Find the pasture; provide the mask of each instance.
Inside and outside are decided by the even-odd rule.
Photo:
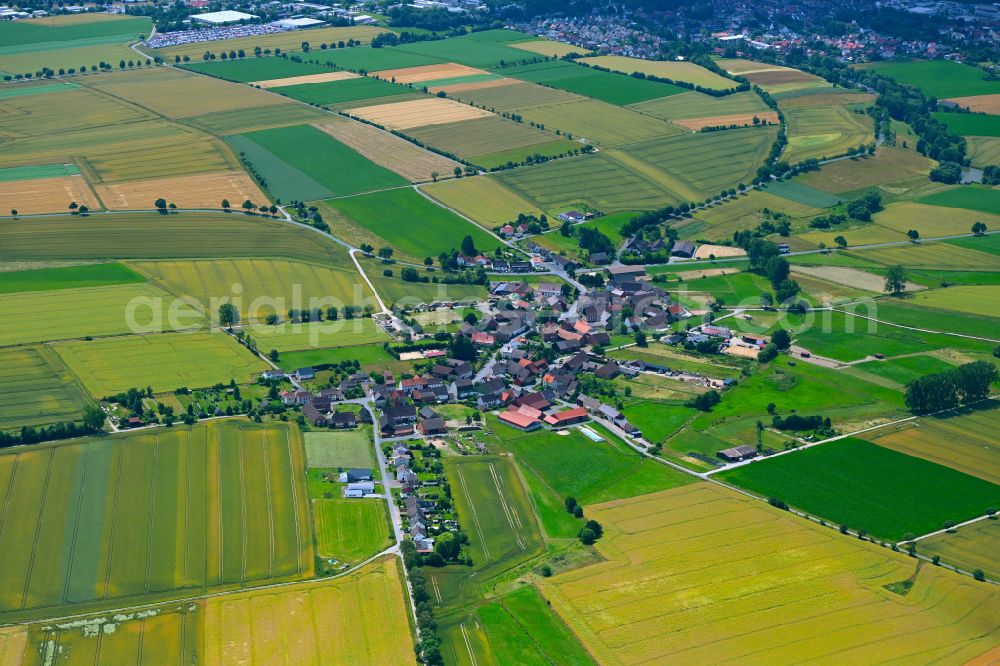
[[[0,261],[47,261],[64,259],[81,260],[193,258],[214,258],[224,254],[237,257],[282,257],[342,267],[350,266],[350,259],[340,246],[309,229],[274,220],[234,213],[188,213],[164,216],[153,213],[124,213],[113,215],[84,217],[70,216],[28,220],[5,221],[0,227]]]
[[[253,355],[226,333],[171,333],[104,338],[96,340],[67,342],[52,347],[92,396],[99,397],[116,394],[132,387],[153,387],[154,391],[165,392],[181,387],[202,388],[234,379],[239,383],[247,383],[269,367]]]
[[[607,560],[540,581],[541,592],[599,662],[613,664],[664,663],[781,663],[805,659],[843,663],[896,659],[921,661],[944,653],[957,662],[968,661],[994,648],[998,631],[992,619],[1000,612],[1000,600],[994,590],[929,565],[922,567],[907,598],[890,593],[882,587],[914,576],[914,560],[794,517],[723,488],[701,483],[659,493],[586,508],[605,528],[605,535],[595,546]]]
[[[91,402],[85,392],[58,358],[46,347],[21,346],[14,348],[0,349],[0,431],[28,426],[34,426],[64,421],[74,421],[79,419],[83,408]]]
[[[580,62],[605,68],[625,74],[630,75],[636,72],[661,78],[666,78],[676,81],[683,81],[705,88],[723,90],[733,88],[739,84],[691,62],[681,61],[651,60],[621,56],[597,56],[593,57],[580,58]]]
[[[501,242],[483,230],[446,209],[439,206],[413,189],[404,188],[327,201],[328,205],[373,234],[384,240],[383,244],[407,255],[422,260],[425,256],[436,257],[442,252],[460,248],[463,236],[470,235],[480,253],[491,253]]]
[[[545,212],[567,208],[583,203],[606,212],[641,209],[653,209],[680,202],[679,197],[667,192],[655,182],[637,173],[605,151],[601,153],[562,160],[552,163],[502,172],[497,177],[500,183]]]
[[[376,469],[376,460],[373,450],[374,446],[370,429],[366,427],[360,430],[346,431],[314,431],[304,433],[306,464],[309,468],[325,468],[329,469],[344,468],[359,468]]]
[[[581,148],[580,144],[572,142],[528,125],[491,115],[486,117],[446,124],[431,125],[407,130],[407,134],[427,145],[455,154],[486,169],[504,165],[510,162],[520,163],[530,156],[539,155],[554,157]]]
[[[938,112],[933,114],[934,118],[944,123],[952,134],[965,136],[1000,137],[1000,116],[977,113],[946,113]]]
[[[382,328],[375,324],[373,318],[359,318],[349,319],[339,319],[335,321],[326,320],[321,322],[293,323],[286,321],[275,326],[260,324],[251,327],[246,331],[262,349],[276,349],[280,352],[324,348],[347,347],[387,342],[391,339]]]
[[[903,62],[891,61],[867,63],[858,67],[871,70],[894,79],[900,83],[912,85],[918,88],[926,95],[935,97],[939,99],[1000,93],[1000,83],[988,80],[985,72],[972,66],[948,60],[939,60],[929,61],[914,60]]]
[[[899,452],[928,460],[1000,485],[1000,405],[995,399],[990,401],[937,416],[923,417],[913,422],[876,431],[867,436],[875,443]]]
[[[216,320],[219,303],[230,302],[237,305],[242,322],[249,323],[265,320],[268,314],[276,313],[284,321],[289,309],[306,310],[351,304],[362,306],[373,302],[371,292],[354,269],[336,267],[330,268],[312,263],[260,258],[256,259],[218,259],[214,260],[135,262],[134,266],[154,283],[175,296],[193,300],[202,312]],[[268,333],[267,337],[283,338],[287,336]],[[325,333],[319,337],[328,338],[332,333]]]
[[[142,180],[135,180],[99,185],[97,190],[105,206],[112,210],[153,210],[155,201],[161,197],[181,208],[197,209],[220,208],[222,200],[228,200],[236,209],[247,199],[258,205],[269,203],[269,199],[244,171],[221,171],[223,172]],[[77,198],[77,203],[84,203]]]
[[[390,531],[385,501],[380,499],[339,499],[312,499],[312,504],[317,542],[316,550],[319,557],[332,558],[342,562],[358,563],[393,545],[394,539],[389,537]]]
[[[312,576],[312,545],[308,535],[308,514],[298,431],[279,424],[258,425],[229,419],[188,427],[69,441],[0,456],[3,484],[9,488],[0,540],[6,553],[0,596],[0,617],[9,622],[75,611],[111,608],[200,593],[216,587],[236,588],[269,580],[286,580]]]
[[[777,497],[794,507],[856,530],[861,529],[878,538],[900,541],[906,533],[923,534],[940,529],[945,521],[961,522],[985,513],[987,507],[1000,504],[1000,486],[921,458],[917,458],[855,438],[847,438],[768,460],[764,460],[719,473],[719,478],[767,497]]]
[[[990,580],[997,580],[1000,574],[996,553],[1000,551],[1000,524],[995,520],[986,520],[959,528],[956,532],[940,534],[918,542],[918,553],[928,557],[939,556],[943,562],[969,572],[980,568]]]
[[[300,51],[304,35],[291,31],[208,42],[198,42],[148,50],[166,60],[173,60],[175,56],[187,57],[200,60],[205,52],[217,53],[243,49],[248,53],[258,46],[264,49],[280,49],[284,52]],[[322,43],[332,44],[351,39],[366,44],[376,35],[386,30],[372,26],[351,26],[347,27],[322,28],[311,30],[308,35],[310,46],[319,48]],[[346,49],[324,52],[329,56],[355,49]],[[266,57],[253,60],[272,60]]]
[[[829,158],[845,153],[847,149],[870,143],[873,139],[870,118],[851,112],[847,107],[840,105],[819,105],[815,106],[797,107],[784,110],[788,127],[788,144],[781,158],[792,164],[812,158]]]
[[[520,213],[540,215],[540,209],[505,186],[496,177],[475,177],[449,180],[422,187],[422,191],[447,206],[455,209],[488,229],[515,219]]]
[[[393,172],[372,162],[321,130],[308,124],[259,131],[227,137],[228,141],[248,159],[265,180],[267,190],[282,200],[314,200],[357,193],[406,184],[405,180]]]
[[[0,308],[5,314],[5,324],[0,330],[0,346],[36,342],[128,333],[134,325],[144,327],[165,319],[170,305],[170,298],[165,292],[153,286],[141,283],[65,289],[45,293],[23,292],[0,294]],[[182,308],[185,324],[197,324],[203,317],[189,308]]]
[[[570,61],[555,60],[535,64],[507,67],[500,70],[504,75],[521,80],[552,87],[612,104],[624,106],[681,93],[687,89],[670,84],[652,81],[586,67]]]
[[[272,88],[273,91],[304,102],[325,106],[342,105],[346,107],[357,106],[359,104],[347,104],[378,98],[385,98],[400,95],[413,95],[415,91],[405,86],[397,85],[369,77],[356,77],[352,78],[318,83],[291,83]]]
[[[387,556],[345,577],[269,590],[252,591],[210,599],[204,602],[203,655],[204,662],[226,666],[266,666],[285,660],[303,664],[328,664],[332,666],[348,666],[360,659],[369,664],[402,664],[414,662],[414,654],[407,597],[398,558]]]

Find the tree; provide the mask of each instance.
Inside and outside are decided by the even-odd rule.
[[[231,205],[228,199],[223,199],[221,203],[221,207],[224,211],[229,212],[231,208]]]
[[[466,323],[472,326],[476,325],[478,322],[478,315],[474,312],[468,312],[463,319]]]
[[[585,525],[585,529],[590,529],[599,539],[603,534],[603,527],[598,521],[594,520],[588,520]]]
[[[635,337],[636,345],[643,348],[648,347],[648,343],[646,333],[640,330],[635,333]]]
[[[89,207],[85,205],[80,205],[78,209],[79,214],[82,216],[86,216],[89,212]]]
[[[467,235],[462,239],[461,246],[461,251],[463,255],[473,257],[479,254],[474,241],[471,235]]]
[[[453,170],[454,177],[457,178],[461,178],[462,176],[462,171],[461,167],[456,166]]]
[[[452,532],[444,532],[436,538],[434,546],[434,551],[447,561],[455,560],[458,556],[461,548],[461,542]]]
[[[11,216],[15,218],[17,217],[18,213],[17,209],[11,209]]]
[[[692,399],[685,402],[685,405],[707,412],[711,411],[712,407],[719,403],[721,401],[721,397],[718,392],[714,390],[711,390],[707,392],[700,394]]]
[[[391,247],[383,247],[378,250],[378,256],[384,260],[384,261],[388,262],[392,256],[394,251]]]
[[[476,351],[475,346],[471,339],[464,335],[456,335],[452,340],[449,346],[449,355],[453,358],[465,361],[475,361],[476,357]]]
[[[440,175],[438,171],[432,171],[431,175],[432,179],[432,181],[436,183],[438,181],[439,175]]]
[[[255,207],[253,203],[248,199],[243,202],[242,207],[249,214]]]
[[[993,363],[986,361],[976,361],[964,364],[949,373],[954,376],[954,381],[962,402],[967,404],[984,399],[989,395],[991,386],[998,378],[998,369]]]
[[[224,327],[232,327],[237,323],[239,315],[237,308],[231,303],[224,303],[218,307],[218,316],[220,325]]]
[[[981,221],[977,221],[972,225],[971,230],[973,234],[979,235],[983,235],[987,229],[987,225]]]
[[[772,306],[774,300],[772,296],[769,292],[761,292],[760,302],[761,306],[766,309]]]
[[[575,497],[569,496],[564,500],[565,508],[568,513],[573,513],[573,512],[577,505],[577,501]]]
[[[845,248],[849,245],[845,237],[841,235],[834,238],[834,242],[841,248]]]
[[[590,545],[594,543],[597,539],[597,535],[592,530],[585,527],[580,531],[579,536],[582,543],[586,545]]]
[[[911,241],[915,241],[919,239],[920,235],[918,231],[914,229],[910,229],[907,233],[908,238],[912,239],[911,240]]]
[[[774,256],[768,259],[764,267],[764,272],[768,279],[775,288],[788,278],[790,271],[790,266],[787,260],[779,256]]]
[[[155,200],[154,205],[158,212],[162,214],[166,213],[167,206],[167,202],[164,198],[159,198]]]
[[[79,205],[74,201],[70,203],[68,207],[72,214],[76,214],[77,210],[78,212]]]
[[[773,333],[771,342],[775,345],[778,350],[781,351],[788,349],[791,343],[791,339],[790,334],[786,330],[779,328]]]
[[[986,580],[985,574],[982,569],[977,568],[973,572],[973,577],[976,581],[983,582]]]
[[[884,291],[893,295],[897,295],[905,291],[907,279],[907,269],[901,265],[893,265],[888,268],[885,279]]]
[[[84,408],[83,415],[83,424],[86,429],[92,431],[98,431],[102,429],[105,421],[105,415],[103,411],[99,406],[93,405],[89,405]]]

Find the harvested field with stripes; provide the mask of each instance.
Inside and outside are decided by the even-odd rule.
[[[4,521],[0,528],[0,544],[5,554],[5,565],[0,573],[0,619],[12,621],[128,605],[204,593],[213,588],[237,588],[270,580],[291,580],[312,576],[312,552],[300,438],[294,426],[226,420],[185,427],[42,445],[0,456],[0,488],[4,488]]]
[[[311,84],[345,80],[359,77],[358,75],[351,72],[337,71],[330,71],[321,73],[264,80],[251,82],[252,85],[265,89],[292,85]]]
[[[247,383],[269,367],[224,332],[170,333],[102,338],[97,340],[61,343],[52,347],[94,397],[113,395],[133,387],[151,386],[157,392],[171,391],[180,387],[203,388],[234,380],[238,383]]]
[[[431,181],[435,172],[441,177],[451,177],[455,167],[461,167],[460,163],[419,147],[412,143],[390,133],[360,122],[343,122],[322,125],[318,127],[349,147],[357,151],[376,164],[389,169],[413,182]]]
[[[951,98],[949,101],[953,101],[960,106],[969,108],[973,112],[1000,115],[1000,93]]]
[[[995,619],[1000,613],[1000,591],[938,568],[925,565],[916,570],[912,559],[796,517],[717,486],[699,483],[668,491],[586,507],[587,515],[604,525],[605,535],[595,546],[608,561],[545,579],[540,584],[543,594],[601,664],[729,662],[786,663],[805,659],[841,663],[864,663],[894,659],[920,661],[939,659],[961,664],[994,648],[1000,637]],[[883,587],[911,579],[914,585],[905,598]]]
[[[727,127],[731,125],[742,126],[756,125],[754,118],[772,124],[778,124],[777,112],[770,111],[766,112],[727,115],[673,120],[673,123],[697,132],[705,127]]]
[[[44,346],[23,346],[14,348],[0,349],[0,430],[11,429],[57,422],[79,420],[82,410],[90,401],[85,392],[58,357]]]
[[[161,197],[181,208],[212,208],[221,209],[222,200],[229,200],[233,208],[237,208],[247,199],[258,205],[270,203],[268,198],[244,171],[226,171],[216,173],[130,181],[99,185],[97,190],[106,207],[113,210],[153,210],[155,201]]]
[[[479,109],[451,100],[439,98],[432,98],[419,100],[354,108],[351,114],[391,129],[401,130],[430,125],[444,124],[492,116],[490,112]]]
[[[283,321],[289,309],[301,310],[355,304],[362,306],[375,303],[371,293],[355,270],[326,267],[312,263],[271,259],[219,259],[215,260],[137,262],[131,265],[174,296],[195,299],[205,313],[215,318],[219,303],[229,300],[238,306],[242,320],[246,322],[264,321],[269,314],[276,313]]]
[[[68,175],[63,177],[23,180],[0,181],[0,211],[7,215],[11,210],[17,210],[19,214],[31,214],[65,212],[71,202],[87,206],[92,210],[99,210],[101,207],[93,191],[81,175]]]
[[[390,69],[373,72],[370,75],[389,81],[401,84],[414,84],[431,81],[456,78],[468,76],[489,74],[484,70],[455,63],[444,63],[396,69]]]

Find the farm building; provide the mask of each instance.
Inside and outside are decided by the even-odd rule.
[[[361,482],[349,483],[345,488],[344,494],[346,498],[362,498],[366,495],[374,492],[374,483],[370,481],[363,481]]]
[[[695,244],[691,241],[683,240],[675,243],[671,251],[671,256],[685,258],[689,258],[693,257],[697,248]]]
[[[258,18],[257,16],[241,12],[229,10],[212,12],[189,16],[191,20],[197,23],[216,26],[242,22]]]
[[[554,427],[562,427],[586,421],[589,417],[586,409],[582,407],[579,407],[548,415],[544,418],[545,422]]]
[[[340,483],[353,483],[372,480],[371,470],[362,468],[352,468],[340,474],[339,479]]]
[[[717,455],[722,459],[728,462],[737,462],[751,459],[757,456],[757,451],[755,447],[751,445],[743,445],[719,451]]]
[[[541,412],[526,405],[516,408],[512,408],[499,414],[499,419],[506,424],[517,429],[528,432],[538,429],[542,425],[540,420]]]

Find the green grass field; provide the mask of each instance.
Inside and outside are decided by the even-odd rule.
[[[871,142],[873,138],[870,119],[865,116],[856,114],[850,111],[846,105],[821,105],[789,108],[785,111],[788,128],[788,144],[782,155],[782,159],[792,164],[812,158],[834,157],[843,154],[849,149]]]
[[[5,520],[0,540],[5,555],[0,596],[0,618],[11,621],[126,606],[205,592],[216,587],[232,589],[269,581],[312,576],[312,559],[300,442],[297,431],[280,424],[256,425],[244,421],[228,420],[193,426],[41,445],[0,456],[0,477],[9,491],[4,501]]]
[[[965,209],[994,214],[1000,209],[1000,191],[986,186],[976,186],[972,185],[949,189],[919,198],[917,202],[931,205]]]
[[[47,165],[37,165],[17,167],[12,167],[0,169],[0,182],[6,182],[60,177],[70,175],[79,175],[80,171],[75,164],[51,164]]]
[[[385,502],[381,499],[321,499],[312,501],[317,542],[317,556],[336,559],[342,562],[360,562],[389,547],[394,541],[388,537],[390,533]]]
[[[628,406],[622,412],[628,420],[642,430],[643,438],[655,444],[661,443],[680,430],[696,413],[692,408],[648,401]]]
[[[370,426],[358,430],[344,431],[317,431],[304,433],[306,462],[309,468],[366,468],[375,470],[376,463]]]
[[[470,234],[481,253],[491,253],[501,242],[474,225],[442,207],[410,188],[386,191],[327,201],[327,205],[337,210],[344,216],[383,240],[382,244],[371,243],[377,248],[387,245],[408,256],[420,260],[427,256],[436,257],[442,252],[460,248],[463,237]]]
[[[913,85],[919,88],[927,95],[941,99],[955,97],[1000,93],[1000,83],[987,80],[986,73],[972,66],[947,60],[922,61],[915,60],[904,62],[880,62],[866,64],[862,66],[892,78],[901,83]]]
[[[506,46],[505,42],[520,41],[524,38],[496,40],[494,30],[484,32],[474,32],[467,35],[440,41],[417,42],[390,48],[401,53],[434,59],[438,62],[455,62],[474,67],[489,67],[503,63],[513,63],[538,59],[539,55]]]
[[[280,352],[298,351],[320,348],[351,347],[360,345],[379,344],[390,340],[389,335],[370,318],[357,318],[349,320],[341,319],[330,321],[299,323],[286,322],[273,326],[259,323],[246,331],[257,343],[262,350],[276,349]]]
[[[414,90],[408,87],[391,83],[370,77],[360,77],[346,80],[319,83],[299,84],[272,88],[273,91],[287,95],[295,99],[313,104],[328,105],[408,94],[413,94]]]
[[[500,70],[504,75],[526,81],[545,85],[606,102],[622,106],[670,96],[686,92],[685,88],[670,84],[635,78],[626,75],[597,70],[567,61],[560,60],[506,68]]]
[[[63,83],[48,84],[29,86],[21,86],[4,90],[0,90],[0,100],[23,96],[67,91],[79,88],[79,84]]]
[[[524,123],[519,123],[496,116],[463,121],[433,125],[406,130],[406,134],[440,150],[455,154],[486,169],[506,164],[510,162],[520,163],[528,157],[537,154],[549,157],[558,156],[580,148],[580,144],[563,139]]]
[[[85,392],[58,357],[45,347],[22,346],[0,350],[0,430],[4,430],[64,421],[74,421],[80,418],[82,410],[90,401]]]
[[[228,335],[220,333],[162,334],[106,338],[90,341],[77,341],[60,344],[52,347],[93,396],[100,397],[116,394],[129,388],[152,386],[154,391],[165,392],[181,387],[200,388],[235,379],[239,383],[246,383],[269,367]]]
[[[701,118],[750,113],[765,113],[770,110],[755,93],[748,91],[719,98],[698,92],[692,91],[630,105],[631,109],[665,120]]]
[[[295,62],[289,58],[266,57],[252,57],[234,60],[217,60],[206,62],[193,62],[180,65],[184,69],[237,82],[252,82],[323,73],[331,71],[330,67],[313,63]]]
[[[938,112],[933,114],[934,118],[944,123],[952,134],[965,136],[1000,137],[1000,116],[975,113],[952,113]]]
[[[840,203],[843,199],[795,181],[780,181],[768,184],[766,192],[789,200],[796,203],[815,208],[827,208]]]
[[[921,354],[921,355],[901,357],[882,361],[877,360],[865,362],[856,366],[859,370],[882,377],[898,383],[901,387],[913,380],[926,374],[948,371],[954,368],[954,364],[933,356]]]
[[[381,344],[288,352],[281,354],[278,362],[282,369],[290,371],[303,367],[311,367],[327,365],[335,365],[348,360],[357,360],[361,365],[363,371],[369,371],[401,368],[405,371],[412,371],[412,364],[399,361],[385,350]]]
[[[138,283],[145,282],[147,278],[119,263],[107,263],[67,267],[49,268],[16,271],[0,272],[0,293],[30,292],[49,291],[76,288]]]
[[[581,62],[606,68],[628,75],[637,73],[686,82],[705,88],[724,90],[734,88],[736,83],[694,63],[675,60],[651,60],[619,56],[595,56],[581,59]]]
[[[266,180],[267,190],[284,201],[322,199],[404,185],[408,182],[393,172],[375,164],[315,127],[301,125],[258,131],[227,138],[237,150],[246,153],[247,158]]]
[[[125,37],[121,41],[149,30],[151,21],[143,17],[130,17],[107,15],[100,17],[104,20],[85,20],[92,18],[66,16],[7,22],[0,24],[0,42],[6,47],[37,45],[47,48],[54,42],[69,42],[110,37],[116,38]]]
[[[919,458],[908,456],[859,439],[849,438],[719,473],[721,479],[769,497],[778,497],[792,506],[830,521],[866,531],[875,537],[897,541],[908,533],[919,535],[940,529],[945,521],[961,522],[985,513],[986,508],[1000,503],[1000,486],[985,481]]]

